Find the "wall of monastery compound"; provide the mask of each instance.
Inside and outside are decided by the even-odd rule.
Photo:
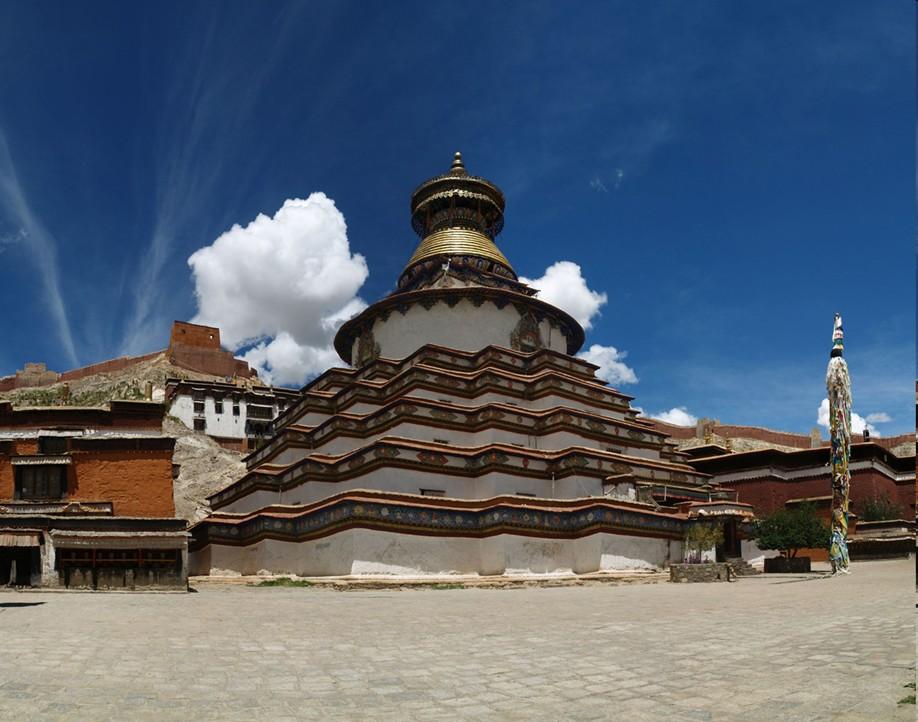
[[[435,537],[358,529],[349,529],[321,539],[298,543],[269,539],[247,546],[210,545],[189,555],[191,575],[257,574],[261,572],[307,576],[381,575],[406,577],[456,575],[555,575],[628,570],[659,570],[682,559],[682,542],[620,534],[599,533],[576,539],[543,539],[507,534],[480,539],[461,537]]]

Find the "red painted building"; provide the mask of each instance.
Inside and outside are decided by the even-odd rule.
[[[162,434],[163,405],[149,402],[111,401],[107,408],[46,407],[14,409],[9,402],[0,402],[0,584],[101,588],[184,587],[187,576],[187,538],[185,520],[175,518],[172,485],[172,457],[175,440]]]

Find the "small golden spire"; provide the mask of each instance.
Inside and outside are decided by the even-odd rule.
[[[457,151],[454,155],[454,159],[452,163],[449,171],[451,175],[467,175],[467,172],[462,161],[461,152]]]

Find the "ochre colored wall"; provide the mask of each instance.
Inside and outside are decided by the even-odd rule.
[[[175,513],[173,500],[172,451],[81,451],[77,450],[72,453],[72,461],[68,475],[68,501],[108,501],[113,503],[114,514],[118,516],[173,517]],[[12,500],[14,496],[14,472],[8,456],[2,455],[0,459],[0,500]],[[37,450],[36,442],[16,441],[13,446],[13,455],[35,454]]]
[[[104,452],[74,452],[70,483],[71,499],[82,500],[111,501],[114,506],[114,514],[118,516],[171,517],[175,514],[172,490],[172,454],[168,451],[108,451]]]

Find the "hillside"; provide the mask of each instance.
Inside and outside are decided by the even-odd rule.
[[[81,406],[97,406],[106,404],[109,400],[143,400],[147,381],[153,385],[153,400],[162,401],[164,397],[165,382],[167,378],[223,381],[225,377],[197,372],[171,364],[167,352],[163,351],[149,358],[145,358],[132,365],[116,371],[92,374],[80,379],[43,386],[19,388],[7,391],[0,391],[0,400],[9,400],[16,406],[53,406],[58,405]]]
[[[208,436],[193,431],[173,417],[166,417],[163,426],[164,433],[177,439],[172,463],[179,466],[179,473],[173,484],[173,496],[177,515],[193,523],[205,517],[209,512],[207,497],[241,478],[246,470],[241,454],[224,448]]]

